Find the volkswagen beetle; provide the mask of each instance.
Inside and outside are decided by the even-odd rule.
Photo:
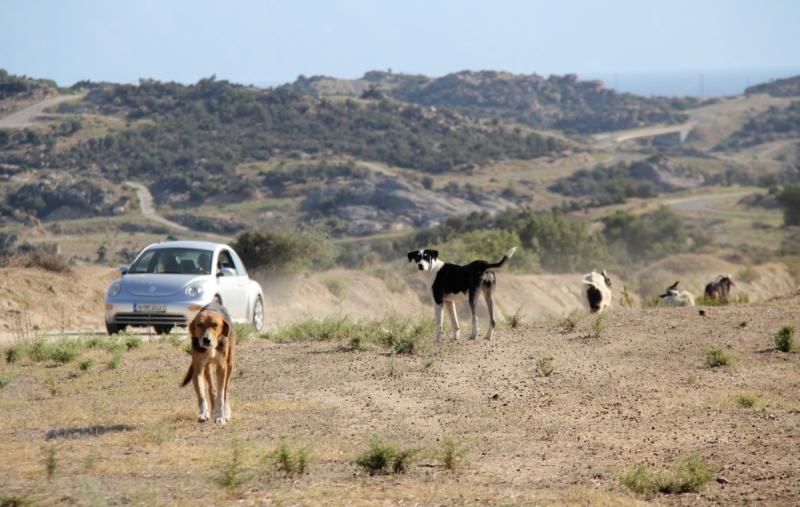
[[[224,244],[196,241],[174,241],[162,243],[151,244],[139,253],[129,268],[121,267],[122,278],[115,281],[109,286],[105,299],[105,317],[107,333],[115,334],[129,327],[143,327],[152,326],[159,335],[169,333],[174,326],[187,326],[202,307],[211,302],[217,302],[225,306],[235,322],[250,322],[258,332],[262,329],[264,322],[264,302],[262,288],[258,282],[250,279],[241,260],[232,248]]]

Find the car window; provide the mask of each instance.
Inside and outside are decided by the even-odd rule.
[[[241,260],[238,256],[234,251],[230,251],[231,256],[233,260],[238,276],[246,276],[247,274],[246,270]]]
[[[236,272],[236,267],[233,261],[229,251],[222,249],[224,250],[220,250],[218,259],[217,264],[217,269],[228,268],[232,269]]]
[[[204,250],[185,248],[160,248],[147,251],[136,260],[129,271],[130,274],[209,274],[213,252]]]

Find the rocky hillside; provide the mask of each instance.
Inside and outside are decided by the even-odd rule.
[[[789,97],[800,96],[800,75],[788,78],[775,80],[746,88],[744,93],[749,94],[766,93],[775,97]]]
[[[542,77],[535,75],[517,75],[505,72],[485,71],[477,72],[465,71],[438,78],[373,71],[356,80],[343,80],[321,76],[306,78],[301,76],[292,86],[299,91],[316,95],[346,95],[372,97],[384,95],[406,102],[429,106],[454,108],[465,113],[480,116],[498,116],[534,126],[588,134],[604,131],[626,129],[661,123],[668,124],[687,121],[682,109],[699,106],[700,102],[693,98],[647,98],[607,89],[601,81],[581,81],[574,75]]]

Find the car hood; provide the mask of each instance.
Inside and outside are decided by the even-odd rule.
[[[170,296],[175,294],[186,288],[189,284],[205,284],[213,279],[209,276],[201,276],[181,274],[160,274],[156,275],[148,274],[143,274],[137,275],[125,275],[122,280],[123,287],[128,293],[138,296]]]

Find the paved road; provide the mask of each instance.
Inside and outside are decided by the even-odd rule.
[[[66,96],[61,96],[45,100],[4,118],[0,119],[0,127],[11,128],[16,128],[28,126],[37,124],[32,120],[44,111],[48,107],[55,105],[68,100],[75,100],[80,99],[83,95],[70,95]]]
[[[679,211],[696,212],[725,213],[740,213],[742,210],[731,210],[718,208],[709,206],[714,202],[735,199],[737,199],[753,193],[751,190],[750,192],[742,192],[726,194],[717,194],[709,196],[699,196],[671,201],[666,204],[673,209]]]
[[[153,199],[152,195],[147,187],[141,184],[129,181],[124,183],[128,186],[136,189],[140,204],[142,215],[148,219],[162,224],[178,231],[198,234],[208,236],[219,240],[226,241],[230,240],[230,237],[202,231],[193,230],[181,224],[169,220],[164,217],[157,214],[153,205]]]

